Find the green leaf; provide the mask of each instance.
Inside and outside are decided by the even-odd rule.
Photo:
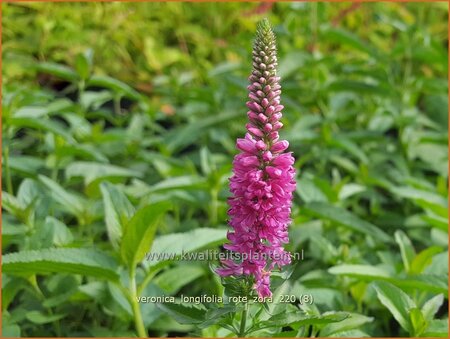
[[[14,126],[19,128],[26,127],[35,129],[39,129],[45,131],[53,133],[62,137],[69,143],[75,143],[75,139],[71,136],[61,124],[57,122],[50,119],[40,118],[17,118],[15,117],[10,119],[10,124]]]
[[[340,45],[346,45],[352,48],[360,51],[365,53],[371,57],[375,57],[378,55],[378,51],[366,42],[362,40],[356,35],[346,30],[339,28],[330,27],[326,27],[320,31],[321,37],[326,40],[336,43]]]
[[[383,242],[392,242],[391,237],[376,226],[368,222],[361,219],[352,213],[348,211],[324,202],[312,202],[307,204],[303,207],[303,211],[314,216],[329,220],[349,229],[369,235]]]
[[[418,308],[412,308],[410,311],[410,318],[412,326],[413,332],[413,336],[416,337],[420,336],[423,332],[427,326],[427,323],[420,309]]]
[[[171,295],[175,293],[182,287],[197,279],[205,274],[205,270],[200,266],[188,265],[181,265],[174,268],[172,268],[160,274],[154,279],[153,278],[153,283],[159,286],[163,291],[169,295]]]
[[[443,294],[439,294],[432,298],[427,301],[422,307],[422,312],[423,316],[426,321],[431,321],[442,305],[444,301],[444,296]]]
[[[116,249],[118,249],[123,232],[130,219],[136,211],[133,206],[129,201],[123,192],[113,185],[108,182],[103,182],[100,186],[103,198],[105,220],[108,236],[111,242]]]
[[[9,164],[11,169],[20,173],[24,173],[30,176],[34,177],[38,173],[41,168],[45,166],[45,161],[41,158],[30,156],[11,156],[9,160],[10,162]]]
[[[66,190],[57,183],[49,178],[42,175],[38,176],[40,182],[42,182],[48,189],[53,199],[69,212],[79,217],[83,214],[85,210],[86,202],[80,197],[72,193],[67,192]]]
[[[442,252],[443,251],[441,247],[436,246],[432,246],[422,251],[414,257],[414,258],[411,263],[411,268],[410,272],[414,274],[421,274],[428,265],[430,265],[435,255]]]
[[[47,215],[44,225],[42,225],[42,233],[40,228],[38,229],[36,234],[38,236],[32,238],[38,240],[39,235],[45,239],[39,239],[42,243],[47,242],[47,247],[58,246],[62,246],[70,244],[73,240],[73,236],[70,230],[64,223],[53,217]]]
[[[113,280],[118,279],[117,268],[117,264],[112,258],[101,252],[91,249],[69,248],[58,248],[56,249],[47,249],[18,252],[4,255],[2,262],[3,272],[16,275],[26,275],[56,273],[67,273],[98,277]]]
[[[392,193],[404,198],[411,199],[411,200],[421,202],[421,201],[443,208],[447,208],[447,199],[435,193],[428,191],[404,186],[406,187],[391,187],[390,189]]]
[[[390,87],[384,84],[374,84],[366,82],[361,81],[349,80],[335,80],[328,85],[327,90],[331,92],[353,92],[375,96],[375,95],[384,96],[392,96],[394,92]]]
[[[380,267],[365,265],[354,265],[344,264],[329,268],[328,271],[329,273],[337,275],[343,275],[355,277],[360,278],[368,278],[368,280],[387,278],[391,277],[391,274],[387,271]]]
[[[303,326],[325,324],[333,323],[342,321],[347,318],[348,318],[349,314],[345,312],[327,312],[321,315],[314,316],[306,315],[303,312],[297,311],[293,312],[285,312],[279,313],[273,316],[268,320],[260,322],[257,326],[257,330],[261,329],[273,327],[282,327],[294,325]]]
[[[21,337],[21,331],[19,326],[15,324],[11,324],[9,325],[4,325],[3,324],[1,333],[3,338],[17,338]]]
[[[63,318],[67,315],[65,314],[50,314],[48,315],[42,312],[38,311],[31,311],[26,314],[26,318],[30,321],[35,324],[41,325],[54,322]]]
[[[341,186],[343,187],[339,190],[339,194],[338,196],[339,200],[344,200],[356,194],[366,191],[367,187],[358,184],[352,183]]]
[[[410,319],[409,314],[410,310],[416,307],[414,303],[410,297],[399,288],[387,282],[378,281],[373,284],[377,293],[377,296],[380,301],[391,313],[404,330],[408,331],[409,333],[413,333],[413,326]]]
[[[348,276],[356,278],[360,280],[367,281],[383,280],[402,288],[408,288],[415,289],[437,293],[441,293],[448,294],[448,290],[445,276],[431,275],[424,274],[407,276],[406,278],[401,278],[395,277],[383,268],[374,266],[364,265],[351,265],[345,264],[335,266],[328,269],[328,272],[332,274]]]
[[[314,182],[314,181],[307,178],[302,178],[300,179],[301,185],[297,185],[296,192],[297,190],[297,192],[304,202],[308,203],[316,201],[323,202],[328,202],[328,198],[327,197],[322,191]]]
[[[446,320],[432,320],[429,325],[425,332],[421,335],[424,337],[443,337],[448,338],[448,319],[444,319]]]
[[[181,324],[198,324],[202,323],[205,319],[206,310],[195,306],[194,305],[190,306],[185,306],[184,304],[166,303],[164,304],[157,304],[157,307],[166,313],[174,319]]]
[[[137,101],[142,100],[141,94],[134,89],[132,87],[121,81],[108,76],[93,75],[88,81],[87,84],[89,86],[101,87],[110,89],[117,93],[129,98]]]
[[[402,257],[403,262],[406,272],[410,272],[411,267],[411,263],[415,256],[416,256],[414,248],[410,240],[404,232],[400,230],[397,230],[394,235],[396,242],[397,242],[400,248],[400,252]]]
[[[101,179],[113,178],[120,177],[140,177],[143,175],[141,173],[136,171],[108,164],[102,164],[94,162],[84,162],[80,161],[78,162],[74,162],[67,166],[66,171],[66,177],[69,179],[73,177],[83,177],[86,186],[96,180]]]
[[[80,78],[86,80],[89,76],[92,70],[93,54],[93,53],[92,49],[88,49],[83,53],[78,54],[75,61],[75,64],[78,75],[79,74]]]
[[[162,192],[162,191],[178,189],[183,189],[187,190],[189,189],[206,187],[206,182],[204,178],[199,176],[195,176],[193,175],[189,176],[185,175],[187,176],[182,176],[169,178],[161,181],[154,185],[148,188],[148,193]]]
[[[127,225],[122,239],[121,250],[122,257],[129,267],[135,266],[138,262],[142,260],[147,252],[151,250],[151,248],[157,228],[162,218],[169,209],[171,205],[169,202],[159,202],[138,210]]]
[[[184,253],[198,251],[205,248],[215,246],[224,243],[226,240],[227,229],[198,228],[188,232],[165,235],[158,237],[155,240],[150,254],[155,254],[154,258],[146,257],[145,263],[150,266],[161,265],[181,257],[180,256]]]
[[[164,144],[171,153],[178,151],[190,145],[194,141],[198,140],[200,136],[208,131],[212,127],[216,125],[223,124],[241,115],[241,113],[237,112],[228,112],[214,115],[201,119],[199,119],[193,122],[178,128],[173,129],[172,131],[168,133],[164,140]]]
[[[320,332],[320,337],[329,337],[339,332],[355,329],[365,324],[373,321],[374,319],[373,317],[369,317],[359,314],[354,313],[350,313],[348,318],[336,323],[332,323],[325,326]]]
[[[37,64],[36,63],[35,67],[38,71],[56,76],[56,77],[73,82],[77,80],[78,80],[78,76],[76,72],[72,69],[64,65],[59,64],[50,62],[41,62]]]

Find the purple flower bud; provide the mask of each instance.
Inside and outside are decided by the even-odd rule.
[[[282,128],[283,126],[283,124],[281,122],[277,121],[273,126],[274,130],[278,130]]]
[[[268,121],[268,119],[264,114],[260,113],[258,116],[259,121],[260,121],[264,123]]]
[[[256,112],[262,112],[263,110],[261,106],[255,102],[250,102],[252,101],[248,102],[247,103],[247,107],[253,111]]]
[[[266,113],[267,115],[271,115],[275,112],[275,108],[274,106],[270,106],[266,108]]]
[[[272,146],[271,151],[275,153],[277,152],[281,152],[287,149],[289,145],[288,141],[284,140],[276,142],[276,143]]]
[[[255,135],[255,136],[262,137],[264,136],[264,133],[259,129],[255,127],[248,127],[247,130]]]
[[[273,157],[272,153],[269,151],[265,151],[262,156],[263,160],[267,162],[271,161]]]

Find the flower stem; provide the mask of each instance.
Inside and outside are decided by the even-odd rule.
[[[242,311],[241,324],[240,323],[239,337],[241,338],[245,337],[246,322],[247,318],[248,309],[248,305],[249,304],[245,303],[244,310]]]
[[[139,304],[137,300],[136,278],[135,277],[135,267],[133,266],[130,270],[130,301],[133,311],[135,323],[136,330],[139,337],[142,338],[146,338],[148,337],[145,329]]]

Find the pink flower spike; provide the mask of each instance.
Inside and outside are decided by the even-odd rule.
[[[224,244],[224,249],[242,254],[241,260],[226,260],[221,262],[221,267],[216,270],[220,276],[248,276],[258,296],[263,298],[273,296],[270,287],[270,277],[272,271],[290,263],[290,254],[284,250],[283,245],[288,242],[288,227],[291,221],[290,217],[293,192],[296,186],[295,179],[294,159],[291,153],[284,153],[290,144],[286,141],[280,140],[278,131],[283,125],[279,120],[282,116],[281,111],[284,107],[280,103],[280,92],[279,78],[276,74],[277,59],[276,52],[275,37],[267,20],[263,20],[258,26],[252,55],[253,69],[249,79],[251,83],[248,87],[250,100],[246,104],[249,109],[247,113],[249,120],[245,137],[237,139],[236,146],[240,152],[233,159],[233,175],[230,179],[230,188],[231,196],[228,201],[230,207],[228,211],[230,225],[232,229],[227,235],[228,243]]]

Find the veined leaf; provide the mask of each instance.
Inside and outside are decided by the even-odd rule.
[[[108,88],[112,90],[129,98],[137,101],[142,99],[141,94],[134,89],[132,87],[121,81],[108,76],[93,75],[95,76],[91,76],[87,83],[88,86],[96,86],[101,87]]]
[[[444,319],[446,320],[432,320],[429,325],[428,327],[422,335],[424,337],[441,337],[448,338],[448,319]]]
[[[62,125],[50,119],[36,118],[29,118],[31,117],[23,118],[19,118],[15,117],[10,120],[10,124],[16,127],[25,127],[44,130],[61,136],[69,143],[75,143],[75,139],[66,131]]]
[[[103,253],[92,249],[70,248],[52,248],[47,249],[17,252],[4,255],[2,262],[2,268],[4,273],[19,275],[26,275],[56,273],[67,273],[91,276],[113,280],[118,279],[117,266],[116,262],[110,257]]]
[[[86,204],[85,200],[78,196],[72,193],[68,192],[56,182],[49,178],[42,175],[37,176],[41,182],[47,187],[53,199],[62,206],[68,211],[77,216],[84,214]]]
[[[206,310],[195,306],[188,306],[181,304],[167,303],[162,304],[157,304],[158,308],[159,308],[166,313],[172,317],[178,322],[182,324],[198,324],[202,323],[205,319]]]
[[[400,252],[402,257],[403,263],[405,267],[406,272],[409,272],[411,268],[411,264],[415,255],[415,251],[410,240],[404,232],[399,230],[395,232],[395,239],[398,244],[400,248]]]
[[[72,82],[78,80],[78,76],[76,72],[72,69],[64,65],[50,62],[40,62],[35,65],[35,67],[38,71],[49,74],[53,75],[61,79],[67,80]]]
[[[226,241],[226,237],[227,229],[198,228],[188,232],[165,235],[156,238],[152,247],[151,254],[155,254],[153,257],[147,256],[144,264],[151,266],[162,265],[179,257],[184,253],[188,253],[209,247],[221,244]]]
[[[303,211],[315,216],[325,219],[327,219],[340,225],[361,233],[372,236],[377,239],[384,242],[392,242],[391,237],[389,236],[383,231],[376,226],[366,221],[359,218],[359,217],[348,211],[324,202],[312,202],[307,204],[303,207]]]
[[[329,337],[340,332],[346,331],[350,330],[355,329],[369,322],[372,322],[374,318],[365,316],[360,314],[350,313],[347,318],[339,322],[327,324],[320,332],[320,337]]]
[[[257,326],[258,329],[262,329],[272,327],[283,327],[293,325],[303,326],[333,323],[342,321],[347,318],[348,318],[349,314],[345,312],[328,312],[321,315],[306,315],[301,312],[296,311],[287,313],[285,312],[280,313],[273,316],[268,320],[260,322]]]
[[[107,182],[103,182],[100,186],[102,194],[105,213],[105,222],[109,238],[114,247],[118,248],[125,227],[136,210],[124,194],[115,186]]]
[[[415,256],[411,263],[411,270],[410,272],[414,274],[418,274],[422,273],[425,268],[431,263],[434,256],[435,255],[442,252],[444,250],[440,247],[436,246],[432,246],[422,251]]]
[[[442,305],[444,301],[444,295],[442,294],[438,294],[438,295],[430,299],[423,305],[421,310],[424,317],[426,321],[431,321]]]
[[[146,253],[151,250],[151,248],[157,228],[161,219],[169,209],[171,205],[169,202],[159,202],[145,207],[137,211],[127,225],[122,239],[121,248],[122,257],[129,267],[136,265],[139,261],[143,259]]]
[[[75,177],[83,177],[85,180],[85,184],[86,186],[95,180],[102,178],[127,177],[142,177],[142,174],[136,171],[108,164],[102,164],[94,162],[83,162],[74,162],[67,166],[66,171],[66,175],[68,179]]]
[[[414,303],[410,297],[399,288],[389,283],[379,281],[374,284],[378,298],[383,305],[388,309],[403,329],[411,333],[413,330],[413,326],[411,322],[409,314],[411,309],[416,307]]]

